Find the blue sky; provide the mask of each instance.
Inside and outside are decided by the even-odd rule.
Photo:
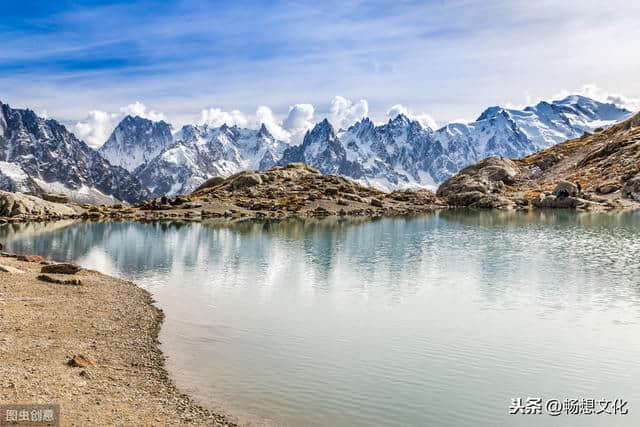
[[[488,105],[522,105],[563,93],[580,91],[588,83],[591,93],[605,99],[612,93],[640,99],[640,54],[640,3],[627,1],[439,1],[321,1],[299,2],[259,1],[57,1],[4,2],[0,25],[0,99],[17,107],[29,107],[73,127],[79,122],[87,127],[75,129],[96,143],[123,113],[133,111],[152,117],[163,117],[175,124],[229,118],[246,124],[272,120],[276,126],[288,120],[300,127],[331,114],[341,124],[365,114],[382,121],[392,106],[428,121],[432,118],[440,124],[460,118],[473,119]],[[293,118],[287,117],[294,105],[300,105]]]

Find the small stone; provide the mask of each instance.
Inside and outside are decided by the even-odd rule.
[[[76,367],[85,368],[90,366],[94,366],[94,365],[93,361],[82,355],[79,354],[74,356],[67,361],[67,365],[71,367]]]
[[[3,272],[11,274],[20,274],[25,273],[24,271],[14,267],[0,264],[0,272]]]
[[[72,275],[78,273],[82,268],[77,265],[69,263],[61,263],[57,264],[44,265],[41,269],[41,273],[58,274],[65,274]]]
[[[44,261],[44,259],[42,256],[34,255],[21,255],[17,256],[18,261],[23,261],[37,263]]]

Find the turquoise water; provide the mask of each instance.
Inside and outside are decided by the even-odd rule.
[[[66,223],[3,226],[0,235],[10,251],[34,253],[61,260],[75,260],[83,265],[132,280],[151,292],[167,316],[160,336],[171,373],[178,385],[211,406],[223,408],[249,422],[312,426],[391,426],[608,425],[640,425],[640,214],[443,212],[429,216],[356,222],[345,220],[221,223]],[[628,415],[516,415],[508,415],[512,397],[554,399],[627,399]]]

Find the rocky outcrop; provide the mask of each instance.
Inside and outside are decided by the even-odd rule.
[[[570,197],[566,196],[562,197],[557,197],[559,196],[548,194],[541,194],[538,198],[534,199],[532,203],[535,207],[542,208],[568,209],[572,209],[577,207],[579,203],[579,199],[575,197]]]
[[[0,217],[13,217],[22,216],[27,217],[31,216],[44,217],[66,218],[76,216],[82,212],[81,208],[74,206],[51,202],[42,199],[37,197],[23,194],[0,191]]]
[[[567,181],[562,180],[557,183],[554,190],[554,195],[558,198],[576,197],[578,194],[578,190],[577,186]]]
[[[199,191],[207,188],[211,188],[221,184],[225,181],[225,178],[219,176],[215,176],[211,178],[210,178],[198,187],[195,191]]]
[[[437,196],[444,199],[448,205],[458,207],[485,208],[506,208],[514,206],[514,202],[504,196],[508,185],[512,185],[523,179],[523,173],[520,167],[511,160],[501,157],[490,157],[478,163],[464,169],[458,174],[444,182],[437,191]]]
[[[170,198],[166,204],[148,210],[149,204],[139,204],[134,212],[126,214],[136,218],[141,216],[162,218],[191,217],[214,218],[220,217],[231,218],[251,217],[260,218],[272,218],[322,216],[355,216],[372,217],[384,215],[407,215],[428,212],[441,207],[433,193],[427,190],[413,191],[406,190],[388,193],[375,189],[362,186],[344,177],[322,174],[318,170],[303,163],[292,163],[261,172],[242,172],[220,181],[204,186],[186,198],[185,202],[177,204],[175,199]]]
[[[637,175],[626,182],[623,187],[622,190],[623,197],[636,201],[640,201],[640,175]]]

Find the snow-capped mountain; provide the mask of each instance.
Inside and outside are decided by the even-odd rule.
[[[336,131],[326,118],[305,134],[302,144],[294,146],[275,139],[264,126],[257,130],[226,126],[186,125],[171,137],[169,124],[162,122],[154,122],[136,117],[125,117],[99,152],[113,162],[127,168],[155,195],[189,193],[211,176],[227,176],[246,169],[263,170],[278,164],[301,161],[319,169],[324,173],[346,176],[362,184],[388,190],[403,188],[433,188],[466,166],[491,155],[521,157],[565,140],[581,136],[585,132],[626,119],[631,113],[612,104],[604,104],[582,96],[570,96],[559,101],[543,102],[521,110],[490,106],[472,123],[451,123],[437,130],[426,127],[402,114],[381,125],[375,124],[367,117],[345,130]]]
[[[134,171],[134,175],[154,194],[183,194],[190,193],[211,176],[228,176],[243,170],[263,170],[273,167],[281,156],[287,144],[274,138],[263,124],[259,130],[244,129],[233,126],[210,127],[207,125],[186,125],[174,135],[174,144],[149,162],[141,165]]]
[[[362,184],[385,189],[432,186],[435,184],[426,170],[425,160],[437,153],[439,148],[433,144],[433,130],[421,126],[417,121],[412,121],[403,115],[399,115],[383,126],[376,126],[369,118],[365,118],[348,129],[337,134],[331,124],[325,119],[306,134],[301,145],[287,148],[279,164],[285,164],[291,162],[304,162],[324,172],[346,176]]]
[[[120,166],[132,172],[141,165],[147,163],[173,145],[173,141],[171,125],[163,121],[155,122],[144,118],[127,115],[117,126],[103,146],[99,148],[99,153],[113,165]]]
[[[586,132],[591,132],[600,127],[607,127],[630,116],[632,112],[611,104],[605,104],[583,96],[573,95],[550,103],[543,101],[522,110],[504,108],[496,106],[487,109],[472,123],[452,123],[435,132],[434,139],[443,147],[443,156],[432,169],[432,176],[436,182],[442,182],[466,166],[493,155],[503,156],[512,158],[525,156],[563,141],[581,136]]]
[[[293,161],[303,161],[325,172],[347,176],[365,185],[371,185],[387,191],[399,188],[423,187],[433,188],[466,166],[489,156],[521,157],[563,141],[581,136],[584,132],[607,126],[629,117],[631,112],[611,104],[606,104],[581,96],[570,96],[559,101],[545,102],[520,110],[491,107],[486,110],[473,123],[452,123],[435,131],[400,114],[385,124],[376,126],[367,117],[344,131],[336,132],[326,120],[318,124],[306,135],[301,145],[288,148],[279,163],[283,164]]]
[[[47,120],[36,115],[33,111],[26,109],[13,109],[8,105],[0,103],[0,190],[41,193],[63,193],[80,202],[111,203],[120,200],[132,202],[148,197],[149,193],[138,180],[125,170],[111,164],[83,142],[79,140],[62,125],[54,120]]]

